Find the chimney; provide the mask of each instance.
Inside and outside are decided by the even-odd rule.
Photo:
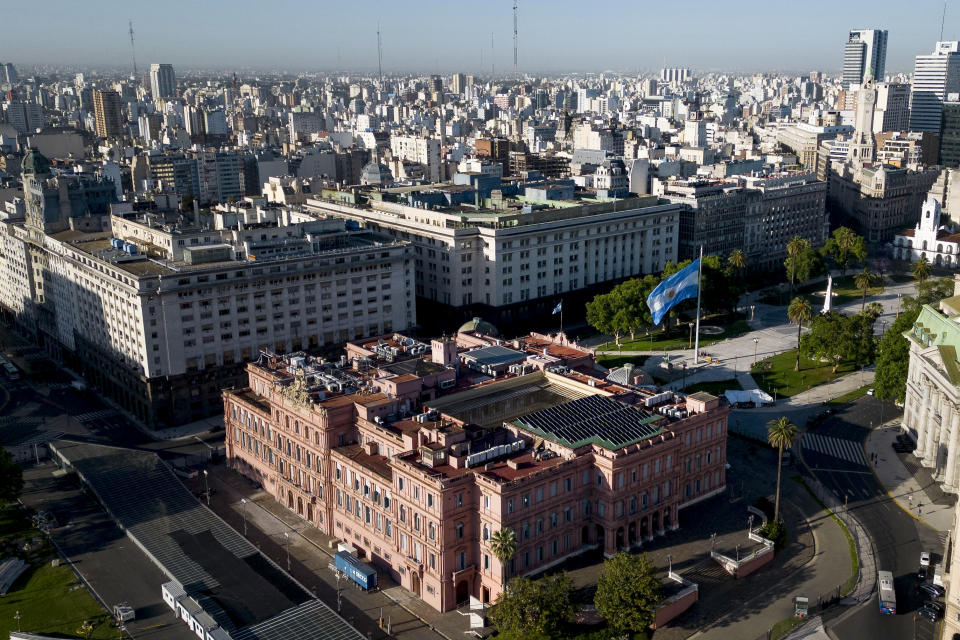
[[[378,443],[374,441],[368,441],[364,446],[365,451],[369,455],[378,455]]]

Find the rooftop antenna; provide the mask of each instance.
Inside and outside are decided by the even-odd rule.
[[[517,0],[514,0],[513,5],[513,24],[514,28],[513,32],[514,58],[513,62],[514,64],[514,75],[515,79],[519,80],[518,67],[518,34],[517,11]]]
[[[137,72],[137,67],[135,54],[134,35],[134,31],[132,25],[132,19],[129,22],[129,34],[132,52],[133,73],[136,78]]]
[[[494,38],[494,34],[495,33],[491,32],[491,81],[495,76],[495,57]]]
[[[377,29],[377,35],[378,57],[378,66],[379,78],[381,89],[383,84],[382,67],[382,44],[381,39],[380,24],[378,20]]]
[[[943,41],[943,34],[945,18],[945,15],[947,7],[947,1],[945,0],[942,14],[941,25],[940,36],[939,41]]]

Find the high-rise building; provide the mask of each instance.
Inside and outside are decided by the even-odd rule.
[[[960,95],[950,94],[943,104],[941,131],[939,143],[939,163],[948,167],[955,168],[960,167]]]
[[[151,92],[153,99],[157,99],[176,96],[176,80],[174,70],[171,64],[152,63],[150,70],[150,78]]]
[[[120,96],[116,91],[108,90],[94,90],[94,111],[97,136],[103,138],[119,137],[123,135],[125,126]]]
[[[16,84],[18,81],[18,74],[14,65],[8,62],[9,63],[3,63],[0,69],[0,83],[9,84]]]
[[[660,82],[667,84],[684,82],[690,79],[690,68],[662,68],[660,72]]]
[[[883,80],[885,72],[885,63],[888,31],[884,30],[851,30],[845,47],[842,76],[843,87],[848,90],[853,85],[860,85],[868,75],[878,80]]]
[[[942,106],[947,94],[960,91],[960,42],[956,41],[938,42],[932,54],[916,56],[911,96],[910,131],[926,131],[939,135],[940,131]]]
[[[463,93],[467,85],[466,82],[467,76],[462,73],[453,74],[451,82],[451,89],[454,93],[461,94]]]
[[[909,127],[910,84],[878,82],[876,86],[877,94],[873,126],[873,133],[880,133],[888,131],[906,131]]]

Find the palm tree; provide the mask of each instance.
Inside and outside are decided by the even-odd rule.
[[[930,277],[930,265],[925,255],[922,255],[920,259],[914,265],[912,269],[913,276],[921,283],[922,283]]]
[[[861,290],[862,294],[862,300],[861,313],[865,306],[865,302],[866,296],[874,280],[874,275],[865,267],[863,271],[854,276],[854,283],[857,289]]]
[[[502,577],[502,586],[505,591],[506,588],[506,570],[507,564],[516,552],[517,548],[517,539],[514,531],[509,528],[502,528],[490,536],[490,544],[491,550],[501,563]]]
[[[797,275],[800,267],[801,256],[809,246],[809,241],[799,236],[795,236],[786,244],[787,259],[785,264],[790,282],[792,294]]]
[[[746,260],[743,251],[740,249],[734,249],[730,254],[728,258],[728,264],[733,268],[739,271],[746,267]]]
[[[803,324],[810,321],[812,314],[812,310],[810,302],[805,297],[796,296],[788,307],[788,316],[790,321],[798,325],[797,351],[796,358],[795,371],[800,371],[800,343],[802,328]]]
[[[870,316],[874,318],[874,322],[878,318],[883,314],[883,308],[881,304],[874,301],[867,305],[861,312],[862,314]]]
[[[779,510],[781,487],[782,463],[782,457],[783,451],[791,446],[798,435],[798,429],[786,416],[768,421],[768,440],[769,444],[778,450],[777,465],[777,483],[775,499],[775,508],[773,522],[779,522]]]

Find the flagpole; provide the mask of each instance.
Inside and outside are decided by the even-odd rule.
[[[699,334],[701,305],[701,293],[702,289],[701,282],[703,249],[701,244],[700,249],[700,256],[698,264],[698,291],[697,300],[696,323],[696,330],[694,350],[695,350],[695,364],[699,364]]]

